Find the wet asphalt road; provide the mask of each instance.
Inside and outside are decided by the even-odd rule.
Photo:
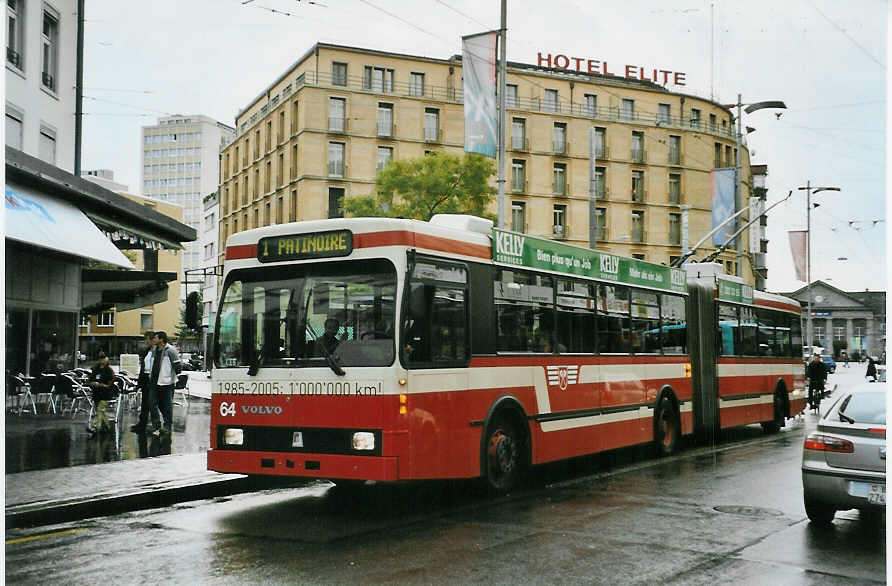
[[[821,529],[808,523],[802,504],[800,466],[802,440],[817,418],[809,415],[792,422],[778,435],[764,437],[759,426],[746,427],[716,446],[685,449],[678,457],[655,461],[636,448],[537,469],[529,486],[507,497],[490,498],[470,482],[368,487],[359,492],[344,492],[322,482],[61,525],[11,531],[6,534],[6,580],[11,583],[202,583],[369,583],[454,584],[477,583],[520,584],[584,583],[605,584],[885,584],[885,529],[851,512],[838,513],[832,528]]]

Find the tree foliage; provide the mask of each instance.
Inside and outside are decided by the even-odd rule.
[[[344,212],[351,216],[377,216],[410,218],[428,221],[436,213],[468,214],[493,219],[493,215],[485,211],[493,201],[497,191],[488,181],[496,171],[494,161],[481,155],[466,153],[462,156],[439,152],[435,152],[419,158],[393,161],[377,174],[375,195],[348,198],[344,202]]]
[[[179,314],[179,319],[177,323],[175,336],[181,351],[185,342],[200,342],[200,336],[201,330],[196,331],[186,326],[185,321],[185,306],[181,304]],[[197,307],[198,312],[197,321],[200,325],[202,321],[204,309],[200,291],[199,294],[199,301]]]

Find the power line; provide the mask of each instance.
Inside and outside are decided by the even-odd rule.
[[[451,45],[451,42],[440,36],[424,29],[408,20],[407,20],[396,14],[382,8],[366,0],[358,0],[361,2],[415,29],[423,33],[438,39]]]
[[[459,10],[448,4],[442,0],[433,0],[436,2],[469,20],[485,28],[490,26],[481,22],[475,18]]]
[[[157,114],[161,114],[169,116],[174,114],[169,112],[161,111],[130,104],[89,96],[83,96],[83,99],[96,101],[130,108],[143,110],[149,112],[153,112]]]
[[[873,104],[885,104],[886,100],[869,100],[860,102],[830,105],[807,107],[808,108],[798,108],[798,107],[790,111],[796,113],[801,112],[826,109],[830,109],[854,107]]]
[[[817,12],[842,34],[847,38],[857,47],[870,59],[879,65],[884,70],[886,70],[886,66],[871,54],[869,51],[850,35],[839,25],[822,12],[813,2],[810,2],[815,10]]]

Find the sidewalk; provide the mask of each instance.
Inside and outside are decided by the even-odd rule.
[[[63,522],[141,509],[167,506],[174,503],[215,497],[294,483],[294,479],[252,478],[238,474],[222,474],[206,470],[206,452],[187,453],[27,471],[5,475],[5,527],[11,528]],[[205,372],[190,372],[189,395],[210,400],[210,381]]]

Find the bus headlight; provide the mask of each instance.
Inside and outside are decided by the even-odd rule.
[[[357,432],[353,434],[352,443],[354,450],[375,450],[375,438],[373,433],[369,432]]]
[[[243,445],[244,441],[244,436],[243,429],[239,428],[227,428],[224,432],[223,437],[223,441],[224,445]]]

